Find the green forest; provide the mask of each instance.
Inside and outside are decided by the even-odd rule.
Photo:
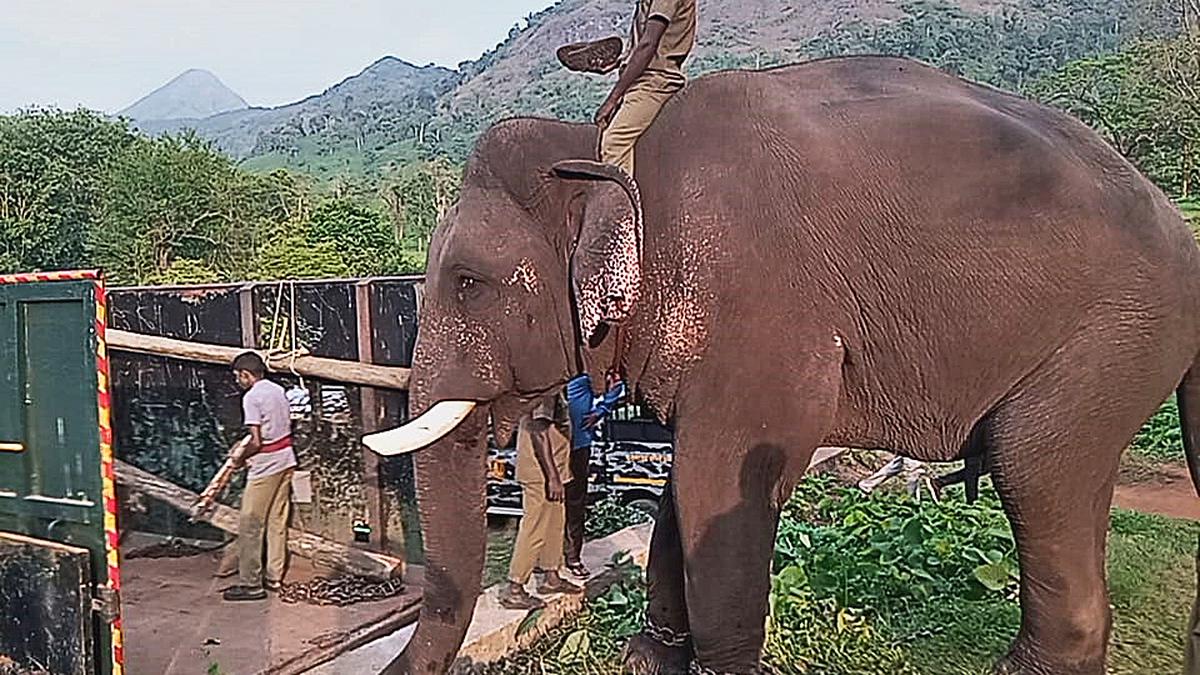
[[[100,267],[116,284],[172,284],[420,273],[432,228],[455,199],[465,156],[478,133],[497,118],[514,113],[537,113],[577,120],[589,118],[604,92],[603,79],[548,79],[543,87],[529,87],[503,105],[445,109],[420,126],[416,136],[376,143],[388,157],[404,159],[383,164],[361,161],[341,172],[306,172],[294,162],[276,164],[264,157],[234,159],[192,132],[154,137],[143,136],[125,121],[87,110],[28,109],[0,118],[0,272]],[[911,56],[963,76],[1014,91],[1067,111],[1093,127],[1195,217],[1200,206],[1200,34],[1185,4],[1160,0],[1063,1],[1050,8],[1012,7],[984,15],[939,2],[907,2],[902,19],[843,23],[804,42],[770,50],[736,49],[737,37],[718,25],[705,39],[710,45],[691,62],[692,75],[728,68],[757,67],[833,54],[880,53]],[[486,70],[504,44],[459,71],[464,82]],[[554,10],[528,17],[530,31]],[[373,128],[401,128],[376,119]],[[331,155],[343,150],[317,148],[311,151]]]

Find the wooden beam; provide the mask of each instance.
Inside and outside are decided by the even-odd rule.
[[[367,518],[371,531],[369,542],[371,548],[378,551],[387,551],[387,516],[386,501],[381,484],[379,455],[363,445],[361,449],[363,460],[363,472]],[[369,280],[364,280],[356,284],[355,290],[357,347],[359,363],[372,364],[374,357],[374,339],[372,318],[371,286]],[[363,387],[360,392],[360,417],[364,435],[379,431],[380,414],[377,393],[373,387]]]
[[[420,613],[421,603],[418,593],[406,602],[371,622],[348,631],[340,631],[309,641],[315,643],[315,648],[260,671],[259,675],[300,675],[334,659],[342,654],[353,650],[387,636],[417,621]]]
[[[238,461],[246,450],[252,438],[248,434],[238,441],[231,449],[227,458],[207,487],[200,493],[198,502],[195,508],[197,513],[206,510],[215,503],[219,496],[232,480],[234,476],[238,471]]]
[[[311,560],[319,565],[378,581],[389,580],[403,575],[405,563],[390,556],[347,547],[314,534],[294,529],[288,529],[288,550],[292,553]],[[130,490],[137,491],[232,534],[237,534],[239,515],[235,509],[219,504],[197,515],[195,507],[201,496],[117,459],[115,465],[118,482]]]
[[[300,355],[293,357],[286,355],[275,355],[268,359],[268,367],[272,372],[285,373],[295,372],[300,375],[330,381],[405,391],[409,385],[410,369],[401,367],[375,365],[346,360]],[[162,356],[185,360],[229,366],[235,357],[246,350],[239,347],[226,346],[161,337],[110,329],[107,333],[108,345],[112,350]]]

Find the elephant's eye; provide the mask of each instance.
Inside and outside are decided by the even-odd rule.
[[[459,277],[458,282],[458,294],[460,302],[473,299],[479,296],[482,284],[477,278],[464,275]]]

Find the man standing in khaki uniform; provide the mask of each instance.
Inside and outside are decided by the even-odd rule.
[[[500,603],[504,608],[528,610],[544,606],[544,602],[528,594],[524,588],[536,568],[544,574],[538,589],[539,594],[566,593],[580,593],[583,589],[562,579],[558,571],[564,564],[565,484],[571,480],[569,465],[571,433],[567,403],[562,393],[546,396],[518,425],[516,478],[522,489],[523,511],[509,572],[509,584],[500,592]]]
[[[616,165],[634,177],[634,153],[636,142],[654,121],[664,104],[687,83],[682,66],[694,45],[696,30],[696,0],[638,0],[632,27],[632,49],[622,69],[617,84],[595,116],[595,122],[601,129],[600,158],[603,162]]]
[[[232,366],[238,385],[246,391],[243,400],[244,421],[251,439],[239,461],[248,466],[247,482],[242,497],[237,543],[239,584],[224,591],[223,596],[226,601],[265,600],[267,590],[278,591],[285,571],[291,480],[297,461],[292,447],[290,405],[282,387],[266,379],[266,367],[261,357],[253,352],[246,352],[235,359]],[[264,539],[267,563],[265,574],[263,569]]]

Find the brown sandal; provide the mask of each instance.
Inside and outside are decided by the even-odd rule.
[[[556,51],[556,55],[561,64],[571,71],[605,74],[616,68],[619,62],[623,48],[623,42],[621,38],[616,36],[595,41],[575,43],[563,46]]]
[[[515,590],[511,588],[507,588],[500,591],[499,596],[499,603],[503,608],[511,610],[528,610],[539,609],[545,607],[545,602],[539,598],[534,597],[530,595],[522,588]]]
[[[537,590],[539,594],[545,595],[556,594],[563,594],[572,595],[584,593],[584,588],[559,577],[554,581],[549,583],[545,582],[539,585]]]

